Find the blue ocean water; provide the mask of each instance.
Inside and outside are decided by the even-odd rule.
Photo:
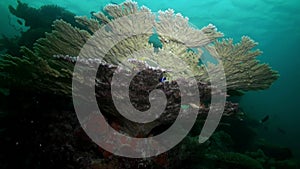
[[[234,0],[164,0],[160,1],[154,0],[150,1],[146,0],[136,0],[140,5],[144,5],[148,7],[153,11],[164,10],[171,8],[189,18],[191,23],[200,28],[212,23],[227,37],[233,38],[237,43],[243,35],[247,35],[259,43],[258,48],[265,52],[257,59],[270,64],[273,69],[279,71],[280,77],[269,90],[249,92],[241,98],[240,103],[246,113],[254,118],[260,119],[266,115],[270,115],[270,120],[266,123],[268,130],[263,129],[259,132],[272,142],[282,144],[292,148],[300,153],[300,129],[299,125],[300,113],[299,107],[300,101],[300,72],[298,69],[300,65],[300,42],[300,0],[254,0],[250,1]],[[22,2],[29,3],[30,6],[37,7],[47,4],[56,4],[70,10],[78,15],[90,15],[90,11],[98,11],[104,6],[109,3],[119,3],[123,1],[119,0],[83,0],[79,1],[67,0],[23,0]],[[16,0],[2,0],[0,3],[0,9],[2,12],[0,19],[2,22],[0,29],[1,33],[10,37],[17,33],[8,23],[15,18],[8,13],[7,5],[17,5]],[[284,130],[287,134],[278,133],[278,129]]]

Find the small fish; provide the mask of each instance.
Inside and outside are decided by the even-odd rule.
[[[264,123],[269,120],[269,115],[267,115],[258,122],[263,123]]]
[[[201,108],[197,105],[193,103],[189,103],[189,105],[193,108],[198,109]]]
[[[187,109],[191,106],[187,105],[181,105],[181,108],[183,109]]]
[[[159,79],[159,82],[163,82],[162,83],[168,80],[167,79],[166,77],[163,77]]]
[[[19,19],[17,19],[17,23],[21,25],[23,25],[23,22]]]
[[[95,11],[91,11],[90,14],[92,17],[96,12]]]

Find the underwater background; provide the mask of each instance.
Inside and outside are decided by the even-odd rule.
[[[257,58],[263,62],[268,64],[275,70],[279,72],[280,76],[278,80],[267,90],[246,92],[245,95],[236,98],[240,104],[240,106],[247,115],[258,121],[267,116],[270,118],[255,130],[259,136],[266,138],[269,142],[289,147],[297,158],[300,158],[300,127],[299,123],[300,117],[300,73],[299,69],[300,63],[300,0],[254,0],[250,1],[234,0],[161,0],[159,1],[137,0],[138,4],[147,6],[154,12],[171,8],[185,16],[187,16],[192,24],[200,28],[211,23],[215,25],[219,31],[223,32],[226,38],[233,38],[237,43],[243,35],[247,35],[259,43],[258,48],[263,51],[262,55]],[[23,3],[27,3],[32,7],[38,8],[43,5],[55,4],[64,8],[78,15],[85,15],[90,16],[91,11],[100,11],[107,3],[120,3],[124,1],[118,0],[109,1],[107,0],[83,0],[79,1],[67,0],[22,0]],[[16,17],[11,14],[8,9],[8,5],[16,6],[17,2],[13,0],[1,0],[0,5],[1,14],[0,19],[1,23],[0,34],[10,37],[19,36],[19,29],[27,30],[26,26],[20,28]],[[13,25],[18,25],[17,29]]]

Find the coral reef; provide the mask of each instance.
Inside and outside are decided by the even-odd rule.
[[[41,27],[45,28],[52,24],[52,31],[44,36],[39,35],[32,48],[20,43],[16,46],[22,46],[19,55],[8,51],[0,57],[0,92],[4,98],[8,97],[12,100],[19,99],[13,106],[29,98],[33,100],[26,109],[19,109],[15,112],[29,111],[28,116],[37,118],[33,123],[43,128],[33,129],[28,140],[11,138],[2,145],[17,143],[27,145],[43,145],[39,148],[35,147],[33,155],[20,160],[24,164],[28,163],[33,164],[34,157],[42,163],[30,168],[39,168],[39,165],[51,168],[173,168],[234,168],[257,169],[275,167],[279,168],[288,163],[291,169],[296,166],[288,157],[284,159],[277,159],[269,153],[277,147],[260,146],[261,151],[257,152],[249,149],[237,153],[237,148],[232,144],[245,144],[237,139],[241,135],[218,130],[207,143],[199,145],[196,136],[201,128],[210,108],[211,92],[215,86],[211,85],[208,73],[215,74],[221,71],[217,62],[199,63],[206,50],[213,56],[221,61],[224,67],[228,91],[242,91],[267,89],[278,77],[278,73],[272,70],[268,65],[259,63],[256,58],[261,52],[252,50],[257,44],[248,37],[243,37],[240,43],[234,45],[231,39],[217,40],[224,35],[211,24],[201,29],[197,29],[189,25],[188,19],[170,10],[159,12],[157,20],[152,12],[147,7],[138,7],[137,2],[127,1],[119,5],[114,4],[107,5],[104,9],[106,14],[101,12],[93,13],[92,18],[76,16],[56,6],[45,6],[38,10],[31,8],[20,2],[16,9],[10,7],[10,11],[15,15],[24,19],[26,24],[31,27],[33,33]],[[96,98],[107,121],[115,130],[136,137],[147,137],[159,134],[176,120],[180,108],[187,109],[198,109],[200,113],[191,134],[172,150],[159,156],[147,159],[129,159],[115,156],[97,146],[89,139],[80,126],[71,107],[63,112],[57,103],[63,100],[71,105],[72,83],[73,71],[75,62],[84,65],[82,71],[89,71],[90,66],[94,64],[100,64],[96,78]],[[130,87],[130,95],[131,101],[135,108],[142,111],[149,109],[149,91],[160,88],[166,95],[168,102],[164,113],[159,119],[141,126],[126,119],[117,112],[112,101],[110,88],[113,73],[119,64],[125,62],[134,67],[140,67],[144,70],[134,77]],[[102,60],[90,56],[78,57],[83,46],[96,31],[106,26],[111,29],[121,27],[135,30],[137,34],[118,43],[111,48]],[[173,60],[184,60],[197,80],[201,103],[181,103],[178,81],[189,87],[190,74],[185,71],[186,67],[182,64],[168,64]],[[238,127],[232,125],[227,119],[234,119],[243,124],[244,113],[240,110],[238,104],[227,101],[220,126],[225,126],[231,130]],[[131,14],[139,14],[140,19],[125,23],[113,22],[119,18]],[[28,16],[37,14],[42,15],[51,14],[40,24]],[[17,121],[20,125],[19,130],[24,126],[31,125],[31,121],[20,116]],[[153,35],[157,35],[161,45],[159,48],[148,41]],[[147,29],[152,23],[157,30],[149,29],[147,34],[138,34],[142,30]],[[142,57],[133,53],[145,49]],[[97,45],[101,49],[105,44],[100,39]],[[250,137],[249,130],[239,129]],[[57,14],[65,14],[66,18],[57,18]],[[168,75],[168,81],[164,82],[160,80]],[[6,161],[6,157],[0,157],[0,161]],[[18,94],[25,94],[23,99]],[[108,28],[106,35],[111,34]],[[31,150],[23,147],[26,152]],[[278,150],[279,154],[286,153]],[[41,144],[40,139],[46,142]],[[53,161],[48,160],[49,155]]]
[[[199,65],[199,61],[203,52],[201,47],[206,47],[214,57],[218,57],[223,61],[228,90],[253,90],[264,89],[270,86],[278,77],[277,73],[273,71],[265,64],[259,64],[255,58],[260,52],[251,50],[256,44],[247,37],[243,37],[241,43],[233,45],[231,40],[219,42],[215,40],[223,35],[217,31],[213,25],[209,25],[199,30],[189,26],[188,19],[178,14],[174,14],[174,10],[169,10],[159,13],[160,22],[155,22],[155,18],[151,11],[145,7],[139,8],[136,3],[129,1],[119,5],[109,5],[104,8],[110,16],[115,19],[119,17],[139,12],[142,16],[138,22],[149,23],[154,23],[158,35],[161,40],[162,47],[157,53],[149,42],[149,38],[154,33],[150,29],[148,34],[139,34],[140,31],[145,29],[152,25],[112,22],[115,25],[110,25],[111,30],[120,27],[128,27],[132,28],[136,31],[137,35],[126,39],[118,43],[111,49],[103,59],[107,64],[118,65],[126,60],[136,61],[129,64],[145,63],[144,67],[149,70],[140,76],[136,77],[135,84],[136,92],[132,91],[131,98],[137,98],[135,105],[141,105],[138,103],[149,103],[141,100],[147,100],[147,92],[156,88],[162,88],[168,94],[169,102],[173,104],[167,111],[166,117],[170,114],[175,115],[174,113],[180,106],[174,102],[177,94],[171,88],[179,88],[173,85],[172,80],[177,80],[181,77],[189,78],[190,75],[185,72],[186,68],[184,64],[173,65],[174,60],[181,59],[186,62],[191,69],[193,74],[197,77],[200,91],[210,91],[209,86],[210,79],[208,76],[204,65]],[[23,47],[21,51],[23,57],[17,57],[6,54],[0,61],[1,68],[2,72],[0,77],[6,82],[1,84],[2,88],[9,89],[16,87],[25,87],[32,91],[37,91],[65,95],[71,95],[71,80],[73,67],[71,62],[76,58],[84,44],[92,35],[92,33],[99,29],[103,24],[108,22],[108,17],[101,13],[94,13],[96,19],[84,17],[76,17],[76,21],[87,28],[89,30],[83,30],[75,27],[63,20],[58,20],[53,23],[53,31],[46,34],[45,38],[37,39],[33,50]],[[103,108],[107,114],[113,115],[117,119],[121,118],[115,112],[112,108],[112,102],[106,101],[111,99],[111,95],[103,92],[109,91],[107,87],[110,83],[112,69],[108,69],[102,64],[103,68],[96,81],[100,82],[99,89],[98,98],[107,103]],[[167,72],[171,83],[162,83],[160,87],[155,82],[145,81],[147,79],[159,79]],[[131,55],[128,59],[126,55],[143,49],[149,49],[142,54],[146,57]],[[233,115],[237,113],[236,108],[230,107],[226,107],[224,115]],[[151,126],[143,133],[147,135],[156,126],[163,123],[159,121]],[[213,67],[213,72],[219,72],[218,64],[209,63],[207,67]],[[132,125],[126,124],[126,128],[136,132],[136,128]],[[202,98],[203,103],[209,99],[210,93],[202,93],[207,100]],[[97,41],[97,46],[102,47],[106,45],[105,42]],[[199,53],[187,50],[190,48],[199,48]],[[144,111],[149,104],[142,104],[143,106],[137,108]],[[22,11],[24,4],[19,3],[20,7],[13,11]],[[162,65],[166,67],[157,67],[155,71],[150,70],[157,65]],[[212,45],[216,48],[215,52],[208,44],[215,41]],[[59,61],[55,58],[63,58],[69,62]],[[168,123],[176,118],[171,116],[173,118],[168,118]],[[87,57],[86,60],[96,59]],[[110,35],[109,30],[105,34]],[[145,92],[145,96],[140,94]],[[186,31],[178,31],[182,29]]]
[[[36,40],[45,36],[45,32],[50,32],[52,29],[51,25],[54,21],[58,19],[62,19],[74,26],[82,28],[80,24],[75,21],[75,14],[64,9],[64,8],[54,5],[44,5],[37,9],[32,7],[28,6],[29,5],[18,0],[17,2],[18,4],[16,8],[12,6],[8,7],[11,14],[17,17],[20,25],[13,25],[13,23],[10,23],[12,27],[15,27],[16,29],[21,26],[29,28],[25,31],[20,32],[22,36],[18,36],[14,38],[8,38],[3,35],[3,38],[1,38],[2,43],[0,47],[0,50],[7,49],[7,53],[16,56],[20,56],[19,50],[19,46],[25,46],[31,49]],[[24,23],[20,21],[24,19]]]
[[[261,64],[254,58],[262,52],[250,50],[257,44],[247,37],[243,37],[241,43],[234,45],[232,40],[215,41],[213,47],[217,50],[213,51],[211,46],[206,46],[212,55],[221,59],[224,65],[227,87],[228,90],[256,90],[268,88],[277,78],[278,74],[270,69],[266,64]],[[171,10],[158,14],[161,21],[155,25],[163,46],[159,52],[167,52],[171,51],[182,59],[187,62],[201,83],[209,83],[209,79],[206,71],[203,65],[197,65],[201,56],[201,48],[198,53],[192,52],[186,52],[188,46],[193,47],[197,44],[203,46],[213,41],[217,38],[223,35],[215,31],[215,27],[210,25],[200,30],[188,26],[188,19],[176,14]],[[33,53],[47,62],[49,68],[58,73],[65,74],[66,70],[71,75],[67,76],[71,77],[72,68],[65,63],[54,63],[59,61],[53,61],[53,55],[66,55],[77,56],[82,46],[91,35],[88,31],[73,27],[72,25],[62,20],[54,21],[53,28],[54,29],[51,33],[47,33],[45,38],[39,39],[35,44]],[[122,54],[124,50],[131,49],[130,53],[145,48],[153,48],[148,42],[151,35],[142,35],[127,39],[113,47],[105,59],[109,63],[115,64],[117,60],[121,59]],[[122,16],[137,12],[149,12],[149,24],[153,18],[149,9],[143,7],[139,9],[136,3],[127,2],[122,5],[108,5],[105,9],[113,18]],[[76,21],[83,25],[92,32],[94,32],[101,27],[101,23],[107,23],[109,19],[103,13],[94,13],[97,19],[89,19],[85,17],[76,17]],[[6,76],[15,77],[15,71],[9,72],[8,65],[12,66],[23,67],[21,63],[16,64],[14,60],[16,57],[7,55],[1,58],[1,64]],[[18,13],[23,14],[21,9],[29,7],[19,2],[19,7],[16,9],[10,8],[13,13],[17,15]],[[48,85],[49,89],[64,90],[53,86],[49,83],[40,83],[39,86]],[[159,57],[154,58],[153,62],[157,62],[158,64],[167,62],[165,57],[162,61]],[[214,72],[218,72],[218,65],[209,62],[209,67],[213,67]],[[185,40],[189,38],[189,44],[181,44],[180,40]],[[28,77],[29,81],[34,82],[35,77]],[[179,24],[175,26],[168,26],[170,23]],[[177,42],[171,35],[176,34]],[[26,60],[26,54],[25,57],[20,57],[20,60]],[[178,70],[185,69],[176,65]],[[183,28],[187,31],[177,31]],[[185,32],[181,35],[176,32]],[[147,55],[155,55],[155,53],[150,53]],[[170,65],[170,70],[175,65]],[[45,74],[51,74],[46,71]],[[65,86],[61,88],[69,88]],[[68,77],[63,75],[62,77]],[[99,19],[100,23],[97,22]]]

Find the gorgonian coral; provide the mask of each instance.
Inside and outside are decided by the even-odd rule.
[[[189,25],[188,19],[179,14],[175,14],[173,10],[168,10],[164,12],[159,12],[157,21],[154,14],[147,8],[143,7],[139,8],[135,2],[128,1],[120,5],[106,5],[105,10],[114,20],[120,17],[125,16],[130,14],[141,13],[142,17],[138,20],[132,23],[123,23],[117,26],[127,27],[134,30],[138,33],[148,23],[154,23],[156,32],[149,30],[149,33],[158,34],[162,47],[159,52],[171,52],[185,61],[190,66],[198,80],[205,83],[210,82],[204,65],[199,65],[199,60],[203,54],[202,47],[204,47],[210,52],[212,56],[217,57],[222,61],[225,71],[227,85],[227,89],[232,90],[251,90],[266,89],[278,78],[278,74],[265,64],[260,64],[256,57],[262,53],[258,50],[254,51],[252,49],[257,44],[248,37],[243,37],[240,43],[234,45],[232,39],[225,39],[221,41],[215,40],[223,35],[217,31],[213,25],[209,25],[199,30]],[[109,17],[98,11],[92,18],[82,17],[76,17],[76,21],[86,27],[88,30],[82,30],[74,27],[62,20],[58,20],[54,22],[52,32],[46,34],[46,38],[39,39],[34,46],[34,52],[24,48],[22,51],[24,56],[16,58],[13,56],[7,55],[1,58],[1,78],[4,80],[10,77],[17,77],[18,72],[26,73],[26,69],[29,72],[37,68],[38,63],[28,64],[34,60],[45,65],[43,69],[39,69],[37,74],[29,73],[26,83],[38,83],[33,86],[49,86],[38,90],[52,90],[63,93],[70,93],[71,91],[65,91],[69,84],[63,82],[59,82],[58,77],[71,78],[72,67],[67,63],[63,63],[54,59],[52,55],[64,55],[77,56],[84,43],[91,37],[93,33],[110,21]],[[110,50],[105,58],[107,62],[113,64],[124,57],[125,52],[132,52],[144,49],[148,49],[155,48],[149,42],[149,38],[152,34],[147,35],[139,35],[127,39],[117,44]],[[149,56],[147,62],[157,63],[166,62],[166,58],[152,57],[154,59],[149,61]],[[45,78],[53,78],[55,82],[64,85],[52,87],[52,84],[43,80]],[[207,67],[212,67],[217,71],[217,63],[209,63]],[[170,65],[169,69],[175,66],[179,70],[186,69],[177,65]],[[199,52],[195,52],[189,48],[197,48]],[[157,55],[153,52],[151,53],[145,53],[145,55]],[[16,81],[20,78],[12,78]],[[144,61],[143,57],[138,57]],[[189,42],[184,45],[183,42]],[[215,50],[212,50],[212,45]],[[55,72],[54,74],[49,72]]]
[[[79,61],[84,62],[87,67],[94,62],[98,62],[96,55],[83,57],[77,58],[82,47],[97,31],[105,26],[108,30],[103,35],[110,36],[110,28],[117,32],[120,27],[126,30],[133,30],[136,34],[117,43],[107,52],[101,62],[96,81],[99,89],[96,93],[99,99],[106,100],[106,112],[113,115],[118,116],[108,100],[111,98],[106,85],[109,85],[114,66],[125,63],[135,67],[141,66],[146,70],[141,76],[137,76],[134,86],[139,90],[147,91],[157,88],[162,88],[168,95],[170,103],[176,103],[176,92],[179,88],[171,84],[182,77],[189,78],[190,74],[186,72],[187,67],[197,79],[201,93],[202,103],[210,100],[210,78],[207,73],[217,76],[220,71],[219,64],[223,64],[227,86],[227,90],[255,90],[266,89],[278,78],[278,74],[265,64],[261,64],[256,58],[261,52],[252,50],[256,43],[248,37],[243,37],[240,43],[236,44],[230,39],[216,40],[224,35],[217,31],[215,27],[211,24],[199,30],[188,23],[188,19],[170,9],[166,11],[160,11],[157,16],[145,7],[138,7],[137,2],[127,1],[119,5],[108,5],[103,9],[109,14],[105,16],[102,12],[94,13],[92,18],[82,17],[74,17],[85,29],[75,27],[63,20],[56,20],[53,24],[53,29],[51,33],[46,33],[46,37],[36,41],[33,50],[23,47],[21,51],[23,57],[17,57],[6,54],[0,58],[0,68],[1,88],[14,89],[26,88],[26,90],[53,93],[59,95],[71,95],[71,81],[74,62]],[[205,52],[209,52],[212,57],[219,60],[219,62],[208,62],[203,64],[199,63]],[[136,105],[143,100],[147,103],[145,95],[133,91],[131,95]],[[145,79],[156,79],[157,84],[163,76],[168,76],[170,83],[163,83],[159,85],[145,81]],[[149,40],[153,33],[157,35],[161,44],[160,48],[154,46]],[[131,14],[137,14],[135,20],[128,20],[128,22],[118,22],[118,18]],[[167,115],[177,111],[179,103],[167,108]],[[190,104],[191,107],[200,108],[200,111],[207,111],[203,103]],[[162,123],[157,121],[142,133],[147,134],[156,126]],[[135,125],[126,122],[124,131],[129,129],[135,132]],[[233,114],[237,108],[225,107],[226,115]],[[100,49],[107,45],[99,39],[96,45]],[[169,64],[179,59],[185,63]],[[174,120],[176,116],[165,117],[170,121]],[[142,110],[147,108],[142,105],[138,109]],[[145,32],[145,28],[147,33],[139,34]]]

